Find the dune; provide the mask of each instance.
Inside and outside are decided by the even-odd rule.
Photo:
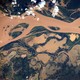
[[[40,14],[36,12],[35,11],[37,18],[38,16],[39,20],[38,22],[36,17],[35,19],[33,16],[28,16],[23,19],[18,18],[20,17],[14,17],[13,19],[9,19],[11,18],[7,16],[3,16],[5,15],[0,12],[0,47],[1,47],[11,42],[15,41],[24,37],[31,31],[31,29],[35,27],[36,26],[43,26],[47,29],[54,32],[69,33],[76,33],[80,34],[80,27],[79,29],[80,23],[80,18],[79,18],[71,23],[66,22],[52,18],[47,17]],[[21,23],[28,23],[29,25],[29,27],[23,31],[23,33],[19,36],[13,39],[13,38],[9,36],[9,31],[15,26]],[[55,31],[49,28],[49,26],[55,26],[61,28],[57,31]]]

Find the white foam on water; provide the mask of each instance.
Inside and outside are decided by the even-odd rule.
[[[37,18],[37,21],[41,20],[39,19],[41,18]]]
[[[5,17],[5,14],[4,15]]]
[[[13,16],[11,16],[10,19],[13,19]]]
[[[20,16],[16,16],[19,18],[20,18]]]
[[[12,24],[12,26],[13,26],[13,25]]]
[[[25,17],[23,16],[20,18],[25,19]]]
[[[21,14],[19,11],[18,14]]]

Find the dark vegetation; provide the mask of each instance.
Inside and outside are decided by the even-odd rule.
[[[29,24],[23,23],[19,23],[21,24],[16,25],[12,30],[19,28],[22,28],[20,27],[24,28],[28,28]]]
[[[27,76],[28,78],[32,75],[33,76],[37,73],[41,74],[40,73],[43,65],[44,66],[48,67],[46,66],[49,65],[51,65],[48,68],[47,75],[47,76],[46,80],[57,80],[55,79],[60,80],[79,80],[80,78],[80,65],[78,65],[74,67],[70,61],[70,59],[68,55],[67,54],[67,53],[58,54],[60,53],[58,52],[64,51],[67,52],[72,49],[72,47],[76,45],[77,43],[79,46],[80,42],[80,37],[73,42],[70,41],[69,36],[70,33],[61,33],[57,32],[57,33],[56,32],[54,33],[44,28],[44,26],[37,26],[31,30],[28,37],[26,35],[25,37],[21,39],[10,43],[0,48],[0,50],[5,51],[11,50],[12,49],[16,47],[18,48],[19,47],[27,49],[27,50],[29,53],[30,55],[31,53],[30,59],[28,56],[24,58],[19,57],[15,57],[10,60],[8,64],[4,65],[3,64],[2,70],[2,74],[0,74],[0,79],[3,79],[1,80],[8,78],[11,80],[13,79],[14,80],[25,80]],[[39,63],[41,65],[41,68],[40,67],[39,65],[38,67],[40,68],[38,71],[38,69],[34,69],[33,66],[31,68],[30,65],[29,66],[31,59],[35,57],[38,53],[36,51],[36,47],[40,45],[44,46],[49,40],[54,39],[61,40],[65,38],[66,36],[67,40],[66,45],[70,46],[69,47],[67,50],[67,51],[64,49],[62,48],[58,48],[60,49],[56,52],[57,54],[48,55],[52,58],[53,58],[52,62],[50,59],[49,63],[48,63],[45,65],[42,63],[38,61],[37,61],[38,63],[36,63],[37,64]],[[54,37],[48,37],[45,43],[41,44],[33,45],[34,46],[29,46],[25,40],[26,39],[31,38],[29,37],[35,36],[33,37],[39,36],[43,34],[49,34],[49,33],[57,34],[59,35],[63,38],[59,39],[57,38],[53,36]],[[58,26],[56,29],[56,27],[50,26],[52,30],[58,30]],[[19,49],[18,50],[17,48],[16,53],[19,54]],[[44,53],[46,54],[50,54],[49,53],[45,51]],[[58,61],[55,61],[56,57]],[[16,30],[18,28],[17,26]],[[36,67],[38,66],[37,65],[35,66]],[[40,75],[39,78],[40,80]],[[13,30],[15,30],[14,28]],[[24,51],[23,52],[24,54]],[[68,64],[69,63],[71,64]]]
[[[8,34],[11,36],[14,38],[15,38],[22,34],[22,32],[20,31],[15,31],[15,32]]]
[[[60,28],[58,27],[49,26],[49,28],[56,31],[56,30],[60,30]]]
[[[80,0],[73,0],[75,1],[71,0],[58,0],[60,12],[63,14],[54,18],[59,19],[67,22],[71,22],[80,17],[80,13],[79,15],[80,11],[79,9],[80,7]],[[17,0],[17,2],[20,6],[18,8],[17,4],[15,8],[10,6],[12,5],[11,4],[12,0],[6,0],[8,1],[2,0],[1,0],[0,5],[0,9],[5,12],[6,12],[7,9],[7,14],[8,12],[10,16],[10,14],[15,15],[19,15],[18,12],[22,13],[20,15],[25,12],[25,8],[27,7],[28,9],[31,5],[32,6],[31,0],[27,0],[21,1],[23,0]],[[52,17],[50,12],[45,9],[43,11],[43,15],[50,17]],[[37,0],[37,3],[35,4],[37,4],[42,0]],[[63,6],[62,7],[61,2],[64,3],[65,6]],[[50,1],[51,0],[46,0],[46,2]],[[22,9],[24,10],[21,10]]]
[[[63,69],[63,66],[58,72],[57,70],[56,74],[49,76],[50,77],[46,80],[50,80],[48,79],[53,80],[57,80],[55,79],[60,80],[80,80],[80,70],[78,69],[79,70],[78,73],[76,68],[72,66],[66,65]]]
[[[9,65],[4,65],[2,71],[3,73],[2,73],[3,75],[2,76],[4,79],[6,79],[6,77],[9,77],[10,74],[12,79],[13,78],[13,80],[25,80],[27,76],[29,78],[29,76],[31,76],[31,74],[35,74],[37,72],[33,68],[30,68],[30,66],[29,66],[29,61],[27,57],[26,58],[15,58],[12,60],[12,62],[11,62],[12,64]],[[12,72],[13,69],[15,73]],[[10,73],[11,71],[12,73]],[[12,76],[13,74],[14,76]],[[13,65],[12,64],[13,64]],[[9,78],[10,79],[10,78]]]
[[[47,29],[46,29],[42,26],[36,26],[29,32],[31,33],[35,33],[36,32],[37,33],[43,31],[47,31]]]
[[[28,28],[29,24],[23,23],[21,23],[19,24],[10,30],[9,35],[9,36],[13,36],[11,37],[15,38],[22,34],[24,29]],[[17,29],[22,28],[21,32],[20,30],[18,31],[15,30],[19,30]]]

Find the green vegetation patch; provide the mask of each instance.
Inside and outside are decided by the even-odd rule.
[[[16,31],[8,34],[13,37],[14,38],[15,38],[22,34],[22,32],[20,31]]]

